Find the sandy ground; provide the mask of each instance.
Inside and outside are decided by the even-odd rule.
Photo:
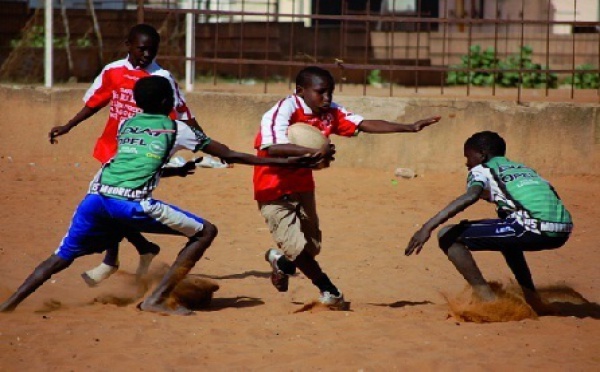
[[[138,311],[135,306],[144,292],[132,280],[138,257],[130,243],[123,243],[121,271],[97,287],[89,289],[78,274],[102,260],[100,255],[85,257],[51,279],[11,314],[0,314],[0,371],[159,370],[474,370],[597,370],[600,360],[600,277],[597,270],[600,211],[593,202],[600,197],[599,176],[550,177],[576,219],[576,229],[566,246],[558,250],[527,255],[536,281],[541,288],[555,287],[552,299],[559,314],[517,321],[486,323],[463,322],[451,315],[445,296],[455,300],[464,289],[464,281],[431,241],[419,256],[404,257],[403,250],[416,227],[463,190],[464,174],[422,174],[412,180],[394,179],[393,170],[343,169],[334,167],[317,173],[319,210],[324,234],[324,249],[319,261],[350,301],[350,311],[313,310],[297,312],[319,296],[316,290],[302,274],[291,279],[289,293],[278,293],[269,283],[269,268],[263,256],[272,241],[251,197],[251,168],[239,165],[231,169],[202,169],[189,178],[165,179],[155,196],[198,213],[219,226],[221,235],[192,272],[192,277],[217,283],[219,287],[210,306],[190,317],[164,316]],[[3,156],[0,160],[1,241],[0,250],[0,300],[9,296],[39,262],[53,251],[67,229],[72,214],[98,164],[90,158],[76,163],[49,159],[25,159]],[[487,279],[510,285],[511,275],[499,254],[479,252],[476,257]],[[153,266],[154,277],[172,262],[184,241],[179,237],[151,236],[163,249]],[[457,218],[476,218],[494,215],[492,206],[480,202]]]

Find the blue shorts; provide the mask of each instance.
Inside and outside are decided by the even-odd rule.
[[[509,250],[536,251],[554,249],[563,246],[568,239],[569,234],[565,234],[561,236],[549,236],[528,231],[512,217],[507,219],[492,219],[472,221],[463,221],[459,224],[452,227],[440,240],[440,247],[447,249],[454,242],[458,242],[464,244],[470,251],[500,251]]]
[[[132,231],[177,235],[192,237],[202,230],[204,226],[204,219],[173,206],[154,199],[139,201],[122,200],[89,193],[79,205],[74,215],[70,226],[59,247],[54,253],[65,260],[72,260],[80,256],[102,252],[109,248],[116,248],[127,232]]]

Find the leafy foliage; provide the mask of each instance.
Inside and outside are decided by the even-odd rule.
[[[450,66],[451,68],[458,69],[465,69],[469,68],[476,71],[449,71],[446,82],[450,85],[461,85],[470,84],[474,86],[490,86],[496,84],[505,87],[517,87],[521,82],[521,86],[527,88],[538,88],[547,86],[553,88],[557,86],[557,76],[553,73],[546,73],[540,64],[534,63],[531,58],[533,51],[531,47],[526,46],[522,47],[519,53],[510,56],[505,60],[498,59],[495,54],[494,48],[490,47],[483,51],[479,45],[472,45],[469,50],[469,54],[461,57],[462,64]],[[526,72],[510,71],[511,70],[535,70],[530,72]],[[496,73],[487,70],[495,70],[493,69],[506,70]]]
[[[577,67],[576,68],[579,72],[574,73],[573,75],[566,78],[564,82],[567,84],[573,84],[574,87],[578,89],[596,89],[600,88],[600,73],[596,72],[591,72],[588,70],[597,70],[597,67],[590,64],[584,64]]]
[[[10,44],[12,48],[22,47],[43,48],[45,43],[44,26],[33,26],[29,31],[22,34],[20,38],[11,40]],[[85,34],[83,37],[79,38],[74,41],[74,46],[83,48],[90,47],[94,44],[92,42]],[[66,48],[68,41],[66,37],[53,37],[53,44],[55,48]]]
[[[556,88],[558,80],[556,73],[545,73],[541,65],[533,62],[531,57],[533,53],[533,49],[528,46],[523,46],[518,54],[509,56],[506,60],[499,63],[500,69],[507,70],[535,70],[530,72],[524,72],[508,71],[500,73],[499,85],[506,87],[515,87],[519,85],[519,80],[523,88],[540,88],[545,87]]]
[[[494,69],[498,64],[498,60],[495,56],[494,49],[490,47],[483,51],[479,45],[472,45],[469,49],[469,54],[461,57],[462,64],[450,66],[450,67],[456,69],[480,69],[484,70],[489,69]],[[452,85],[465,85],[469,83],[475,86],[491,86],[494,82],[494,76],[493,72],[472,71],[468,72],[464,71],[449,71],[447,78],[447,84]]]
[[[381,71],[379,70],[371,70],[367,77],[367,80],[370,85],[379,85],[383,83],[383,79],[381,75]]]

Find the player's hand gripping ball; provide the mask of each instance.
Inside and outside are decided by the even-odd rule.
[[[300,146],[312,149],[320,149],[325,145],[330,143],[328,138],[317,128],[309,124],[303,123],[294,123],[288,127],[288,138],[291,143]],[[331,159],[325,159],[319,163],[315,169],[320,169],[329,167]]]

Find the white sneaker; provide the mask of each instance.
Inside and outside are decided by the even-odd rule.
[[[321,293],[319,300],[320,303],[329,307],[330,308],[335,309],[342,310],[346,309],[347,305],[342,292],[340,291],[338,297],[327,291],[326,291]]]
[[[194,160],[196,164],[197,167],[204,168],[226,168],[230,167],[230,165],[217,159],[211,157],[206,155],[202,157]]]
[[[166,168],[178,168],[183,166],[186,162],[185,158],[178,156],[173,156],[175,157],[171,157],[168,162],[163,166]]]
[[[106,279],[116,272],[118,271],[118,267],[107,265],[105,263],[101,263],[100,265],[81,274],[82,277],[88,286],[93,287],[97,285],[102,281]]]

